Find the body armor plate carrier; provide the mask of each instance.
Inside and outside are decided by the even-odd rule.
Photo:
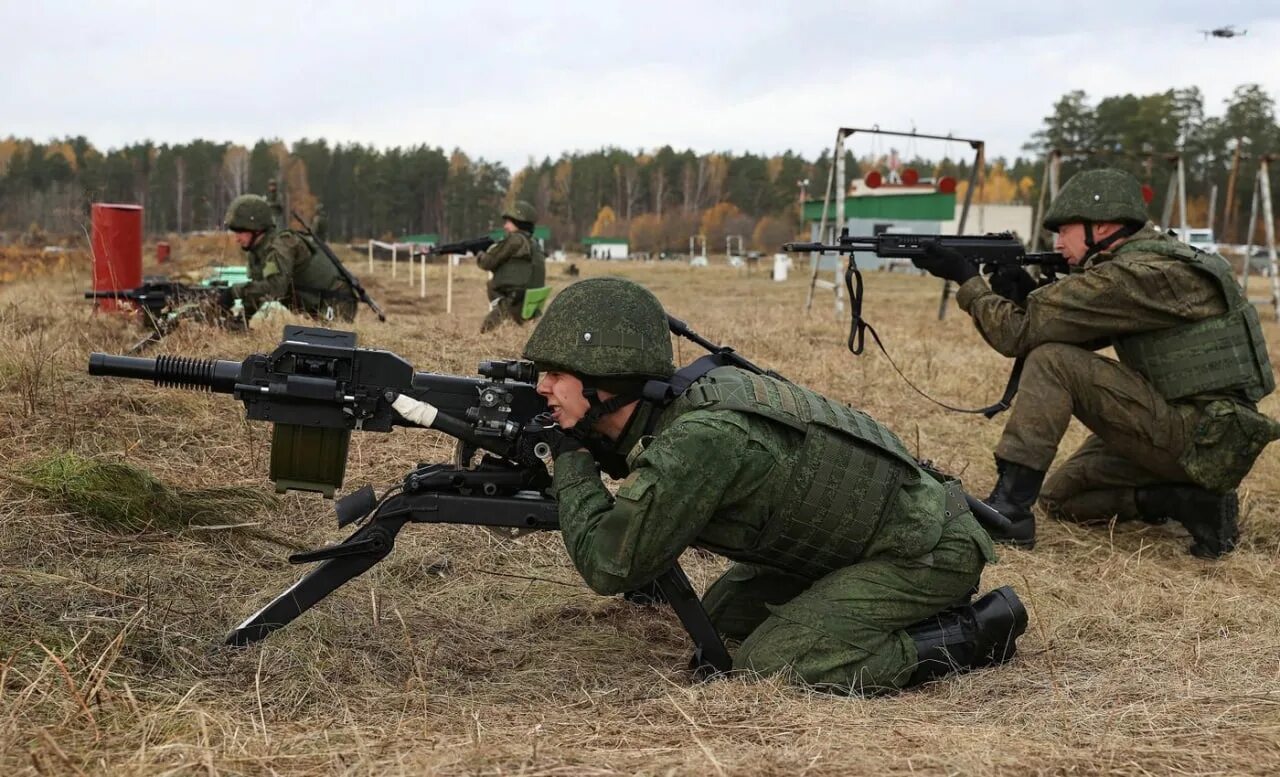
[[[860,560],[867,545],[895,505],[900,486],[921,481],[922,472],[899,440],[890,432],[864,414],[797,385],[731,367],[719,367],[691,385],[672,405],[677,414],[697,410],[732,410],[771,419],[803,433],[804,441],[791,471],[791,484],[753,550],[729,554],[736,560],[778,566],[813,579]],[[948,500],[948,509],[958,513],[962,508]]]
[[[1144,240],[1126,243],[1117,250],[1117,256],[1132,251],[1149,252],[1190,263],[1214,278],[1226,301],[1227,311],[1220,315],[1164,329],[1119,337],[1114,340],[1114,346],[1121,363],[1143,375],[1166,400],[1176,400],[1208,394],[1235,394],[1252,404],[1274,391],[1275,381],[1256,311],[1242,293],[1227,262],[1219,256],[1204,253],[1170,239],[1164,240]]]

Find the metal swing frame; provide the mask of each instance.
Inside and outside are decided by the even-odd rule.
[[[966,143],[975,151],[956,234],[964,234],[974,192],[982,174],[985,163],[985,140],[962,138],[951,135],[939,135],[883,130],[877,126],[870,128],[838,128],[833,146],[834,156],[830,167],[817,240],[832,244],[838,231],[845,223],[845,204],[847,185],[844,156],[846,140],[857,133],[914,139],[950,141]],[[805,305],[806,312],[811,311],[817,288],[833,289],[833,308],[835,315],[840,316],[844,309],[842,274],[838,261],[831,281],[820,279],[821,257],[829,254],[815,252],[810,254],[812,273]],[[951,290],[949,281],[944,281],[938,315],[939,320],[944,318]],[[838,187],[840,196],[836,197],[834,223],[829,227],[827,221],[833,195]]]

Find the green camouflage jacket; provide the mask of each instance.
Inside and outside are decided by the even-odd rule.
[[[489,283],[489,290],[500,295],[529,289],[545,286],[545,256],[535,240],[526,232],[517,231],[510,234],[483,253],[477,260],[480,267],[495,274]]]
[[[772,566],[794,574],[814,576],[782,557],[760,557],[769,527],[785,521],[805,522],[812,511],[795,499],[794,483],[807,475],[797,468],[807,436],[794,428],[754,414],[728,410],[691,410],[674,406],[661,411],[642,403],[616,449],[628,452],[629,474],[612,497],[602,482],[593,455],[581,450],[556,457],[553,487],[558,500],[562,536],[574,564],[593,590],[606,594],[631,590],[661,575],[689,546],[702,547],[733,559]],[[884,554],[910,559],[924,558],[940,539],[949,503],[945,486],[914,467],[890,495],[887,510],[875,526],[848,529],[866,534],[857,538],[862,559]],[[973,538],[989,561],[995,559],[990,540],[971,518]],[[648,413],[662,412],[652,437],[639,439]],[[856,498],[835,506],[851,516],[861,510]],[[861,481],[851,476],[848,483],[856,491]]]
[[[1161,329],[1222,314],[1228,309],[1218,286],[1206,274],[1185,263],[1152,253],[1128,252],[1119,257],[1106,250],[1088,261],[1082,270],[1035,290],[1028,296],[1025,309],[995,294],[980,275],[963,284],[957,294],[957,304],[970,315],[982,337],[998,352],[1009,357],[1024,356],[1039,345],[1052,342],[1080,344],[1089,347],[1119,336]],[[1129,241],[1160,239],[1163,235],[1149,224]]]
[[[278,301],[293,310],[317,314],[325,297],[340,296],[343,304],[355,299],[353,293],[328,258],[313,251],[301,235],[291,230],[267,230],[247,253],[250,282],[237,287],[235,291],[243,299],[247,312],[251,314],[268,301]]]

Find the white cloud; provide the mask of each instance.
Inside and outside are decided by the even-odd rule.
[[[611,145],[634,149],[666,144],[703,150],[798,151],[812,156],[829,144],[837,125],[871,126],[986,138],[991,155],[1015,156],[1059,96],[1077,87],[1096,97],[1197,85],[1212,115],[1239,84],[1257,82],[1280,97],[1280,11],[1241,2],[1070,3],[1048,8],[1008,1],[962,4],[944,2],[792,3],[568,2],[513,9],[509,4],[322,2],[310,6],[240,2],[201,7],[164,3],[18,4],[12,0],[0,7],[9,76],[0,85],[5,132],[41,138],[79,133],[106,147],[147,138],[178,143],[197,137],[250,142],[260,137],[318,137],[383,145],[427,143],[520,165],[528,158]],[[1197,30],[1229,23],[1250,29],[1247,37],[1205,41]],[[921,145],[919,151],[932,156],[944,147]]]

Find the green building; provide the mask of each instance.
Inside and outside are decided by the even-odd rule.
[[[852,194],[846,197],[844,203],[844,225],[851,235],[875,236],[886,232],[923,234],[944,234],[943,224],[952,222],[956,216],[956,195],[939,192],[931,185],[906,186],[902,185],[886,185],[872,189],[855,180]],[[836,201],[831,203],[827,214],[828,236],[819,236],[819,229],[823,208],[823,199],[805,201],[802,215],[809,226],[812,240],[833,239],[839,234],[840,226],[836,224]],[[887,261],[868,254],[859,258],[860,266],[873,269],[881,266]],[[820,260],[824,270],[840,264],[839,256],[823,255]]]
[[[595,259],[621,260],[629,258],[629,239],[624,237],[587,237],[581,241],[589,257]]]

